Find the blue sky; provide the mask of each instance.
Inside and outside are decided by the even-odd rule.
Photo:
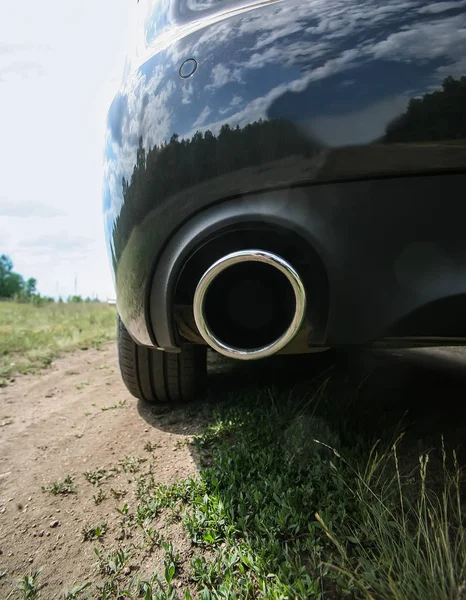
[[[134,3],[127,0],[20,0],[0,3],[0,252],[10,255],[18,272],[38,278],[40,292],[50,295],[73,293],[76,275],[79,294],[97,294],[103,299],[115,296],[104,240],[101,201],[102,177],[102,152],[108,107],[121,81],[128,42],[128,10],[134,10]]]

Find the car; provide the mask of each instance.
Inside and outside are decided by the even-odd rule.
[[[168,403],[189,401],[206,386],[206,349],[237,360],[262,359],[277,353],[304,354],[335,348],[464,345],[466,338],[466,5],[463,1],[373,0],[141,0],[132,7],[134,42],[129,52],[121,86],[110,107],[106,128],[103,205],[106,239],[115,282],[118,315],[118,349],[122,377],[129,391],[140,400]]]

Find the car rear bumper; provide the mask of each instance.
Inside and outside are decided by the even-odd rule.
[[[273,228],[296,233],[320,259],[327,281],[328,305],[325,309],[325,326],[311,329],[308,339],[309,346],[362,345],[384,340],[395,345],[426,343],[466,339],[466,319],[462,295],[466,295],[466,204],[461,196],[466,184],[466,175],[444,175],[425,177],[391,178],[270,190],[206,206],[200,202],[181,228],[175,228],[180,213],[164,219],[166,238],[152,235],[159,219],[149,216],[139,225],[138,234],[126,248],[120,261],[117,281],[119,309],[125,315],[135,339],[145,328],[152,344],[172,350],[178,346],[173,310],[175,288],[182,269],[192,252],[212,235],[243,223],[263,223]],[[133,306],[135,286],[142,291],[140,310]],[[323,283],[320,277],[311,293],[318,294]],[[155,256],[159,258],[154,266],[151,260]],[[312,282],[313,272],[306,274]],[[141,335],[139,341],[147,343]]]
[[[118,309],[126,328],[139,343],[173,350],[183,341],[178,336],[173,304],[177,279],[190,252],[221,227],[254,221],[299,235],[322,267],[313,294],[325,287],[325,301],[318,327],[310,326],[308,343],[313,346],[367,344],[379,340],[434,340],[466,338],[461,300],[466,284],[465,202],[466,156],[464,50],[458,38],[466,25],[466,8],[460,7],[431,12],[427,6],[378,5],[345,0],[325,4],[288,0],[281,2],[215,3],[207,8],[195,1],[181,15],[171,0],[153,10],[144,33],[149,45],[141,54],[138,66],[125,80],[109,111],[105,160],[104,209],[108,247],[115,276]],[[186,61],[195,66],[187,75],[184,68]],[[314,271],[307,273],[312,285]]]

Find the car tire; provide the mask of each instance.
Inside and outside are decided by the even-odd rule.
[[[207,350],[205,346],[191,344],[186,346],[178,353],[169,353],[137,344],[131,337],[119,316],[118,318],[117,331],[118,358],[122,378],[129,392],[137,398],[152,403],[182,403],[190,401],[204,388],[206,380]]]

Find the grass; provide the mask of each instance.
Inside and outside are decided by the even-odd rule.
[[[85,381],[78,384],[75,386],[76,390],[80,391],[84,389],[86,387],[90,385],[91,384],[87,381]]]
[[[150,453],[160,447],[160,444],[154,443],[149,441],[145,444],[144,449],[145,451]]]
[[[111,405],[107,406],[103,406],[101,409],[101,411],[105,412],[105,411],[123,408],[127,407],[126,406],[126,400],[122,400],[124,401],[120,401],[116,404]]]
[[[276,600],[346,600],[463,600],[466,596],[466,547],[464,478],[454,452],[448,452],[439,437],[439,447],[414,459],[406,455],[403,436],[373,444],[350,429],[335,431],[335,406],[325,383],[305,395],[254,390],[221,404],[202,406],[207,423],[203,432],[191,438],[191,450],[199,467],[199,474],[167,484],[158,483],[151,469],[140,470],[145,459],[127,455],[118,464],[123,471],[135,474],[134,496],[115,507],[119,520],[113,530],[120,532],[118,544],[106,541],[106,522],[89,525],[82,530],[83,539],[100,543],[96,549],[98,576],[85,598],[107,599],[128,597],[152,600],[251,600],[257,598]],[[101,469],[84,475],[96,487],[116,471]],[[179,552],[179,537],[171,539],[174,526],[191,543],[189,554]],[[157,553],[159,567],[149,575],[143,569],[145,559]],[[109,495],[119,502],[126,492],[109,489]],[[36,580],[21,583],[35,589]],[[105,498],[99,489],[96,504]]]
[[[135,473],[139,471],[141,464],[147,461],[147,458],[136,457],[130,455],[124,457],[119,463],[125,473]]]
[[[81,592],[82,592],[86,589],[91,586],[91,582],[86,582],[86,583],[74,586],[70,591],[64,594],[63,599],[64,600],[77,600],[80,596]]]
[[[59,480],[50,484],[46,486],[42,486],[42,491],[45,493],[50,493],[53,495],[67,495],[75,492],[76,488],[72,475],[67,475],[64,480]]]
[[[166,484],[157,483],[151,468],[139,473],[140,459],[125,456],[119,467],[136,474],[133,499],[116,508],[120,521],[120,546],[95,549],[101,579],[88,598],[141,597],[150,600],[290,599],[459,600],[466,598],[466,548],[464,478],[454,452],[447,452],[440,437],[438,448],[414,460],[406,455],[403,437],[373,444],[348,429],[337,434],[329,423],[335,423],[335,409],[325,384],[307,394],[269,392],[260,389],[203,411],[210,414],[204,432],[190,439],[199,469],[198,475]],[[181,527],[192,546],[188,558],[179,552],[177,539],[170,539],[171,526]],[[162,565],[149,576],[138,569],[151,553],[158,553]],[[101,539],[94,528],[87,528],[85,539]],[[110,489],[110,493],[118,500],[123,496]]]
[[[0,384],[18,373],[36,372],[50,365],[55,358],[65,351],[92,347],[99,348],[101,344],[115,338],[115,308],[106,304],[72,304],[60,303],[41,306],[1,301],[0,306]]]
[[[195,558],[192,567],[203,598],[237,597],[242,598],[340,598],[351,597],[375,599],[411,600],[428,598],[457,600],[465,586],[466,566],[466,543],[460,470],[454,453],[449,466],[446,451],[441,449],[441,470],[428,473],[429,454],[422,455],[415,467],[400,462],[399,441],[387,448],[367,447],[357,438],[344,447],[336,435],[305,400],[260,397],[244,401],[217,416],[215,422],[195,442],[205,467],[197,484],[199,488],[183,521],[194,544],[222,549],[213,562]]]
[[[89,541],[100,540],[105,534],[107,530],[107,523],[104,521],[100,523],[95,525],[86,525],[82,530],[83,541]]]
[[[23,600],[33,600],[37,598],[39,593],[40,587],[38,584],[38,579],[43,569],[39,569],[39,570],[29,575],[24,576],[18,583],[17,588],[18,593],[19,591],[19,597]]]
[[[127,495],[127,491],[122,489],[118,489],[110,488],[110,492],[113,497],[115,500],[119,500],[123,498]]]
[[[95,495],[93,497],[95,505],[99,505],[104,501],[108,498],[107,497],[105,493],[104,493],[102,489],[99,489],[98,493]]]
[[[110,478],[114,477],[118,471],[118,470],[114,468],[108,469],[100,468],[94,471],[87,471],[83,473],[86,480],[94,486],[98,487],[105,481]]]

